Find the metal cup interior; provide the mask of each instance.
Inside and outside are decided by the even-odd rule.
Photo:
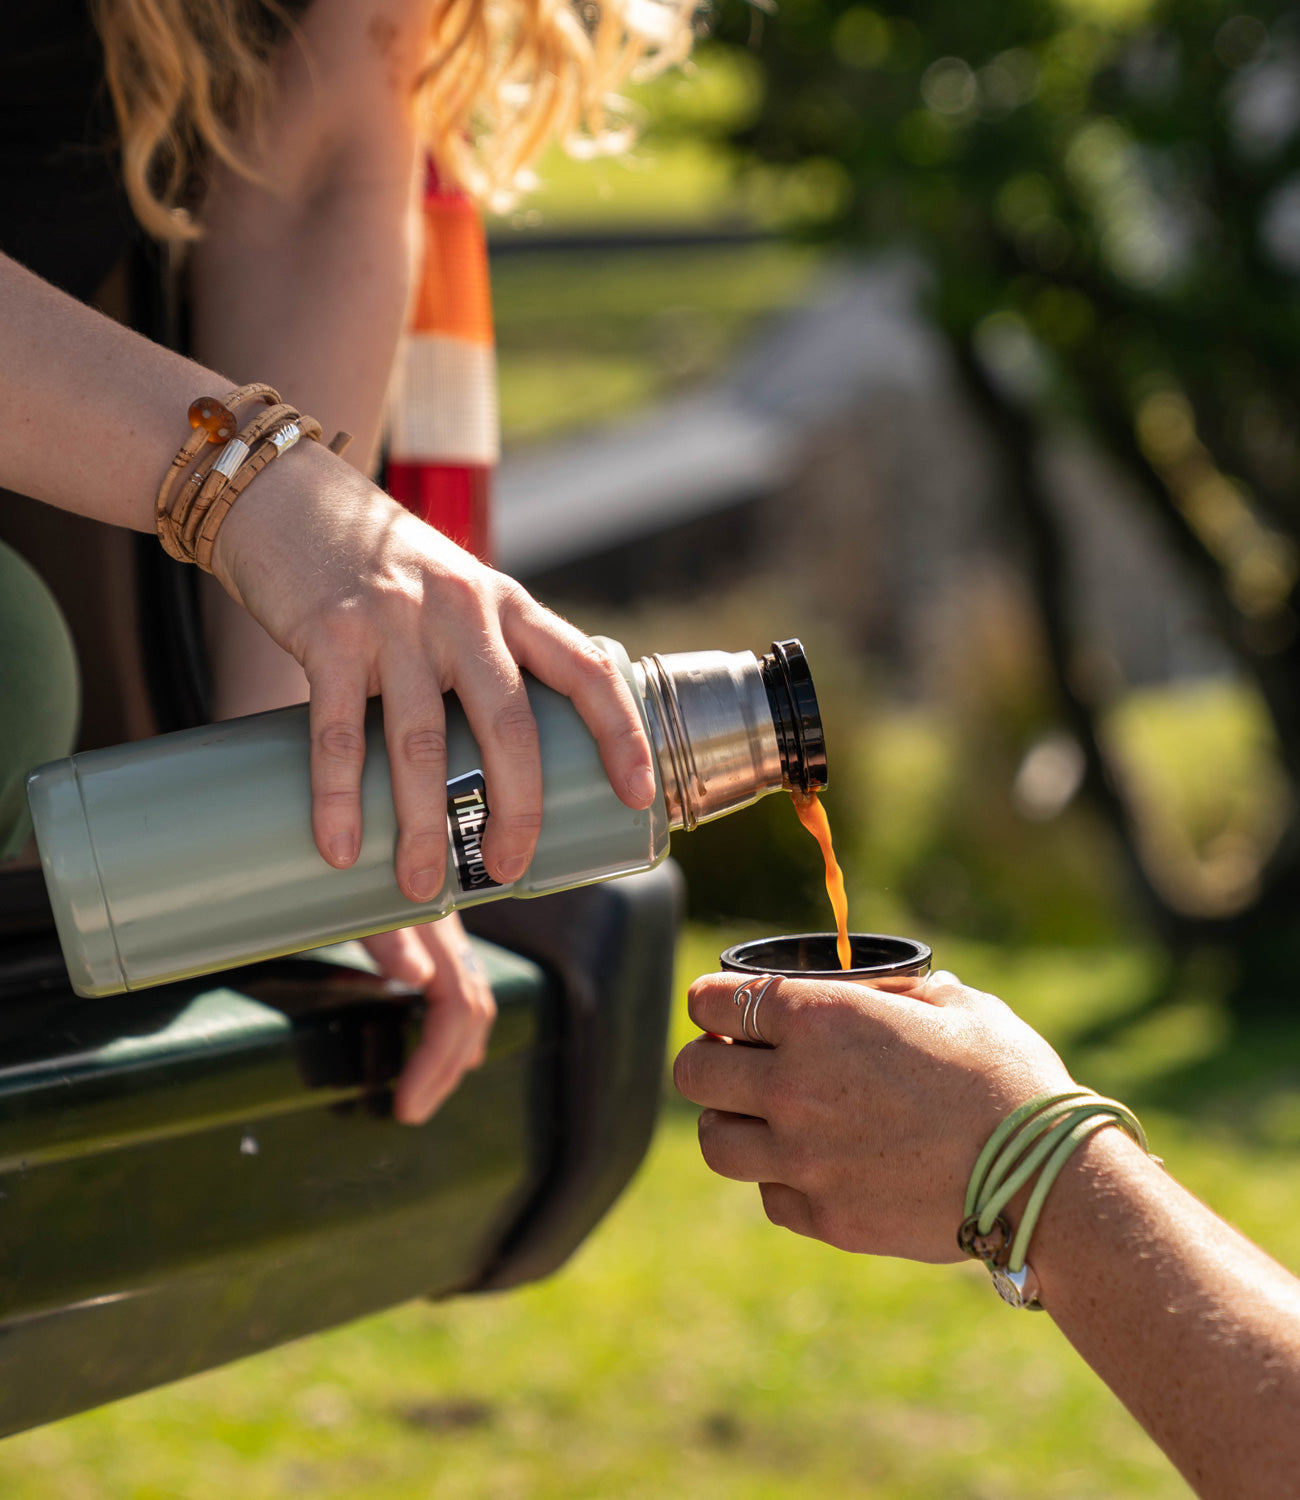
[[[804,933],[757,939],[734,946],[720,954],[722,969],[742,973],[871,983],[881,979],[923,977],[930,972],[933,951],[925,944],[909,938],[878,934],[850,933],[851,966],[847,971],[839,967],[835,933]]]

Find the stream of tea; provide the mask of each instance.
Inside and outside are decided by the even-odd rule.
[[[821,849],[825,863],[827,891],[837,923],[837,954],[841,970],[852,968],[851,949],[848,934],[847,896],[842,872],[834,854],[830,827],[827,815],[815,791],[806,793],[792,787],[791,794],[798,817],[805,828],[813,834]]]

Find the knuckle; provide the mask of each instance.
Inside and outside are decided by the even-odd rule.
[[[786,1045],[791,1048],[816,1048],[827,1045],[837,1047],[835,1010],[833,1003],[825,1004],[816,999],[810,1002],[807,996],[796,992],[791,985],[783,984],[781,996]]]
[[[320,727],[314,737],[314,745],[317,753],[330,761],[346,765],[358,764],[364,759],[365,737],[363,728],[359,723],[335,720]]]
[[[706,1017],[715,1004],[735,992],[736,985],[728,985],[725,978],[714,975],[706,975],[695,979],[689,987],[687,996],[688,1012],[692,1021],[707,1029]]]
[[[336,602],[329,612],[312,621],[307,634],[308,642],[307,651],[310,656],[325,662],[365,651],[369,643],[370,631],[366,612],[359,599],[352,597]]]
[[[445,841],[445,828],[436,822],[432,824],[414,824],[409,827],[403,826],[399,828],[399,845],[402,855],[408,860],[437,860],[443,854]]]
[[[516,580],[505,574],[494,572],[493,579],[500,612],[518,614],[537,607],[536,602],[524,587]]]
[[[837,1026],[834,1014],[825,1007],[804,1007],[797,1019],[793,1030],[797,1040],[803,1043],[805,1049],[803,1054],[805,1058],[819,1050],[829,1047],[837,1049],[846,1043],[846,1031],[842,1023],[845,1018],[840,1018],[841,1024]]]
[[[788,1124],[792,1120],[797,1118],[800,1112],[801,1094],[796,1081],[780,1068],[774,1068],[765,1081],[763,1104],[763,1118]]]
[[[507,838],[518,836],[534,840],[540,833],[544,816],[539,809],[492,814],[490,820],[495,826],[498,838],[504,834]]]
[[[485,614],[482,581],[466,572],[448,570],[438,578],[438,608],[480,616]]]
[[[525,703],[509,703],[497,712],[493,720],[494,736],[507,748],[517,751],[531,751],[538,745],[538,733],[535,719],[529,706]]]
[[[688,1044],[677,1056],[673,1065],[673,1085],[684,1098],[691,1099],[695,1075],[695,1066],[693,1048],[694,1044]]]
[[[497,1014],[494,998],[489,994],[485,995],[477,985],[471,984],[464,992],[464,1004],[469,1023],[475,1035],[485,1039],[491,1030]]]
[[[617,746],[626,744],[639,743],[644,739],[644,731],[639,721],[634,722],[629,721],[617,727],[611,735],[605,736]]]
[[[771,1223],[780,1228],[793,1228],[793,1217],[791,1211],[791,1201],[789,1193],[781,1190],[778,1184],[760,1184],[761,1200],[765,1214]]]
[[[446,758],[446,735],[443,730],[433,727],[416,727],[403,732],[400,738],[400,755],[409,764],[420,766],[439,766]]]
[[[317,791],[313,796],[313,806],[317,813],[334,813],[351,814],[358,808],[360,800],[359,788],[350,789],[329,789]]]
[[[837,1246],[842,1246],[848,1235],[848,1227],[840,1210],[830,1203],[819,1198],[809,1199],[808,1220],[808,1228],[811,1235],[827,1243]]]
[[[584,639],[574,647],[575,660],[579,671],[594,683],[606,683],[617,689],[625,686],[622,674],[613,658],[591,640]]]
[[[709,1169],[719,1175],[726,1175],[727,1158],[724,1145],[715,1127],[715,1122],[707,1111],[701,1114],[697,1128],[699,1148],[703,1159]]]

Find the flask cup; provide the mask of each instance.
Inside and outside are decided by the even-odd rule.
[[[720,956],[721,969],[754,976],[766,975],[859,983],[878,988],[907,988],[910,981],[930,974],[933,951],[925,944],[909,938],[878,934],[849,934],[852,966],[846,970],[839,968],[835,933],[804,933],[757,939],[728,948]]]

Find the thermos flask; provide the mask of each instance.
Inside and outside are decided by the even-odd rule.
[[[68,973],[78,994],[93,997],[139,989],[436,918],[455,909],[491,899],[535,896],[651,868],[667,854],[670,833],[736,810],[781,787],[817,788],[827,782],[824,740],[815,692],[800,641],[777,642],[766,656],[708,651],[648,656],[633,665],[620,644],[601,640],[634,690],[653,749],[658,796],[644,811],[627,808],[609,787],[593,738],[567,698],[526,677],[529,700],[538,725],[543,776],[543,822],[531,866],[511,885],[493,883],[481,860],[481,840],[489,807],[479,751],[454,695],[447,698],[449,848],[446,883],[436,899],[416,905],[400,894],[393,866],[397,829],[379,704],[370,704],[362,788],[363,839],[356,863],[345,871],[325,864],[311,834],[308,714],[303,705],[75,755],[31,772],[27,796]]]

